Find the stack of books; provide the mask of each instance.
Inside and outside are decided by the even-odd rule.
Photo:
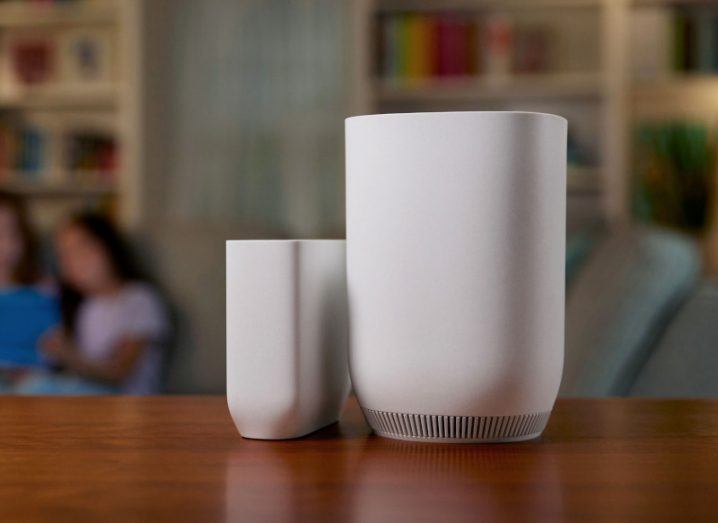
[[[21,126],[17,127],[0,124],[0,179],[4,180],[20,178],[25,181],[36,181],[45,167],[47,144],[47,138],[41,129],[31,126]]]
[[[70,133],[67,137],[68,151],[67,149],[68,168],[74,181],[84,183],[108,183],[114,181],[117,165],[118,152],[115,137],[96,133],[76,132],[78,133]]]
[[[482,16],[459,13],[394,13],[380,16],[378,20],[378,68],[380,76],[387,79],[410,80],[449,77],[463,77],[483,74],[488,76],[516,73],[544,72],[550,68],[550,53],[551,32],[548,28],[539,26],[518,27],[509,15],[498,13]]]
[[[651,79],[676,73],[692,73],[713,74],[718,72],[718,5],[682,6],[678,8],[652,7],[638,8],[634,10],[631,31],[634,73],[638,78]]]
[[[715,8],[711,9],[703,8],[695,8],[693,9],[682,9],[675,12],[673,16],[673,53],[672,58],[674,70],[684,72],[700,72],[709,73],[718,72],[718,12]]]

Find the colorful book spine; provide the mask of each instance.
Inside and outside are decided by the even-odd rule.
[[[477,30],[472,20],[465,16],[450,14],[440,14],[408,13],[381,17],[381,27],[379,32],[380,65],[378,69],[384,79],[413,80],[451,76],[463,76],[474,74],[478,69],[476,62],[477,50],[475,39]]]
[[[22,144],[17,167],[17,171],[27,178],[36,179],[43,167],[43,152],[44,138],[39,130],[32,128],[25,128],[21,134],[21,140]]]
[[[381,74],[384,78],[389,79],[398,77],[398,64],[396,63],[397,55],[396,45],[397,45],[397,30],[398,18],[393,17],[384,17],[381,24],[379,48],[382,60],[380,68]]]
[[[512,68],[513,47],[514,39],[513,28],[510,18],[504,14],[495,14],[488,17],[486,24],[486,70],[488,75],[495,76],[504,76],[510,73]]]
[[[441,77],[449,76],[452,74],[451,69],[452,54],[451,43],[451,18],[444,16],[436,20],[436,41],[437,49],[436,53],[437,57],[436,76]]]
[[[407,15],[406,22],[406,43],[407,47],[406,52],[406,76],[411,79],[415,79],[422,78],[425,74],[425,64],[427,58],[424,47],[425,43],[424,27],[421,15]]]
[[[515,29],[512,19],[506,14],[500,13],[479,16],[463,12],[415,13],[407,12],[387,14],[378,17],[379,25],[376,44],[379,56],[376,69],[382,78],[394,81],[410,81],[451,77],[467,77],[481,74],[502,76],[516,71],[525,72],[540,72],[546,70],[549,62],[549,31],[544,27],[526,27],[523,34]],[[520,46],[514,45],[517,38]]]
[[[68,141],[69,170],[74,173],[75,178],[83,177],[77,181],[95,182],[111,180],[117,167],[117,149],[115,139],[109,136],[94,134],[79,133],[70,135]]]
[[[17,128],[8,126],[0,126],[0,178],[7,179],[18,176],[23,179],[36,180],[43,170],[46,162],[47,139],[44,132],[38,128],[26,126]]]
[[[446,76],[450,77],[459,76],[465,76],[471,74],[472,67],[469,62],[471,54],[470,50],[471,44],[469,37],[469,22],[461,17],[457,16],[447,15],[439,22],[438,39],[438,63],[437,70],[440,76]]]
[[[409,58],[410,37],[408,19],[406,15],[401,15],[398,20],[397,31],[397,52],[398,74],[399,78],[406,79],[409,75]]]

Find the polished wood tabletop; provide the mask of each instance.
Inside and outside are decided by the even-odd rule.
[[[606,522],[718,521],[718,400],[649,400],[637,399],[559,400],[543,437],[528,443],[463,445],[399,442],[371,435],[354,400],[349,401],[341,422],[303,439],[274,442],[243,440],[234,429],[223,397],[176,397],[32,398],[0,397],[0,522],[77,521],[262,521],[419,522],[488,521]]]

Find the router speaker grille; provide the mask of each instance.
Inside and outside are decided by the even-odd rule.
[[[428,441],[485,442],[515,441],[534,438],[541,434],[547,423],[550,412],[508,416],[480,416],[482,417],[433,415],[386,412],[367,409],[362,409],[369,425],[380,435],[392,438]]]

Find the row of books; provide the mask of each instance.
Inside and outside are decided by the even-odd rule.
[[[46,130],[30,125],[9,126],[0,124],[0,177],[7,178],[12,176],[24,181],[39,181],[50,168],[51,137]],[[117,145],[114,137],[97,133],[79,132],[70,132],[63,137],[64,155],[63,168],[79,178],[74,181],[101,182],[112,182],[117,170]]]
[[[496,75],[547,71],[551,64],[551,29],[541,26],[518,26],[508,14],[495,14],[480,16],[458,13],[393,13],[380,16],[378,20],[378,73],[386,79],[415,79],[475,75],[479,74]]]
[[[77,133],[69,136],[68,145],[68,164],[69,168],[72,172],[99,173],[100,176],[111,176],[117,169],[118,152],[115,138],[111,136],[105,135],[85,133]]]
[[[45,132],[35,126],[22,126],[18,127],[0,126],[0,176],[8,176],[13,173],[29,179],[37,178],[45,168],[45,160],[47,156],[47,137]]]
[[[679,8],[647,7],[634,10],[631,31],[634,73],[640,78],[655,78],[672,72],[687,73],[718,73],[718,5],[706,5],[684,6]]]
[[[675,70],[684,72],[689,71],[712,72],[718,71],[718,13],[715,9],[705,10],[678,10],[673,16],[674,33],[673,43],[674,47],[673,58],[673,66]]]

